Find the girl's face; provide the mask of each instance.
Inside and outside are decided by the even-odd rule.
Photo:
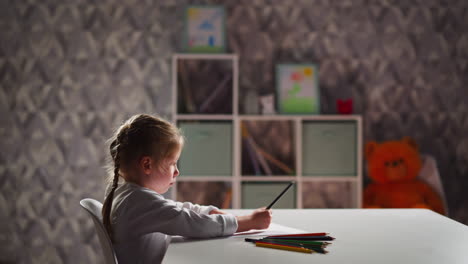
[[[177,167],[177,162],[180,155],[180,151],[176,151],[176,153],[162,160],[161,164],[155,170],[153,176],[157,183],[157,192],[161,194],[165,193],[175,182],[175,178],[179,175],[179,171]]]

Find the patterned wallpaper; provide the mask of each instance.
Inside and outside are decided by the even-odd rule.
[[[240,54],[240,94],[242,102],[248,97],[274,92],[273,66],[280,62],[314,62],[320,64],[322,113],[335,113],[335,99],[353,97],[356,113],[363,115],[365,140],[383,140],[412,136],[424,152],[433,155],[437,160],[452,219],[468,224],[468,82],[468,2],[463,0],[245,0],[241,1],[111,0],[94,1],[88,0],[0,0],[0,110],[0,263],[102,263],[98,242],[91,222],[79,208],[78,201],[85,197],[102,198],[106,155],[105,140],[120,121],[137,112],[156,112],[170,118],[170,57],[179,50],[183,26],[182,13],[188,3],[217,3],[226,6],[229,51]],[[256,111],[252,105],[241,105],[241,110],[247,112]]]

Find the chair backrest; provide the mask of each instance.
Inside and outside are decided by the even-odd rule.
[[[80,203],[81,207],[90,215],[94,223],[97,233],[104,255],[104,259],[106,264],[116,264],[118,263],[115,252],[113,248],[112,243],[102,222],[101,212],[102,208],[102,204],[98,201],[90,198],[81,199]]]
[[[419,179],[425,182],[431,186],[439,195],[442,200],[444,207],[445,215],[448,215],[448,208],[445,194],[441,180],[439,172],[435,158],[431,155],[423,154],[422,157],[422,167],[418,176],[418,180]]]

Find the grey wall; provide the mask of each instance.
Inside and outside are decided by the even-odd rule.
[[[77,1],[0,0],[0,239],[0,262],[35,263],[98,263],[102,260],[92,224],[79,209],[78,202],[83,197],[102,199],[106,151],[104,142],[118,123],[132,114],[140,112],[159,113],[170,118],[170,57],[179,48],[183,27],[182,12],[188,1],[141,1],[133,0]],[[240,75],[241,99],[247,94],[262,94],[274,91],[273,66],[280,62],[314,62],[320,65],[322,113],[335,113],[334,101],[341,97],[353,97],[356,113],[363,115],[366,140],[386,140],[409,136],[415,138],[422,151],[436,157],[453,219],[468,224],[468,119],[468,2],[441,0],[342,0],[232,1],[196,1],[196,3],[222,3],[226,6],[229,50],[240,55]]]

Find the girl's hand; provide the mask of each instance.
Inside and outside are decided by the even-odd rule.
[[[244,216],[238,216],[236,217],[238,221],[238,227],[237,232],[242,232],[247,231],[253,229],[264,229],[268,228],[271,222],[272,218],[272,210],[266,210],[266,208],[260,208],[256,210],[252,213],[252,214]]]
[[[272,218],[272,210],[270,209],[268,210],[264,207],[262,208],[257,209],[252,213],[251,218],[252,216],[251,222],[252,220],[253,225],[252,229],[264,229],[268,228],[271,222]]]

